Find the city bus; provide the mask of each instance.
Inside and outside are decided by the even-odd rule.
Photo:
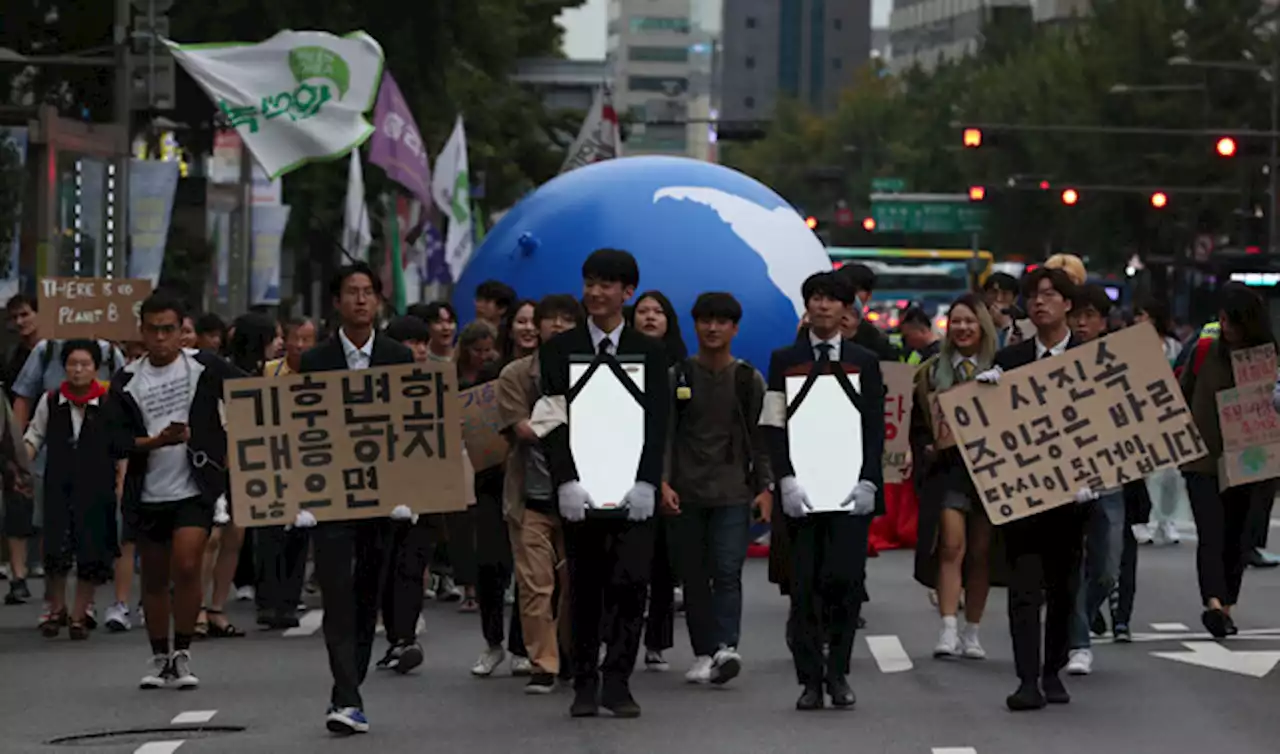
[[[942,320],[951,301],[985,282],[993,271],[994,259],[990,251],[910,249],[900,249],[869,247],[829,247],[827,251],[835,268],[852,263],[864,264],[877,275],[876,290],[866,316],[881,329],[892,330],[898,326],[901,314],[911,305],[920,305],[934,321]]]

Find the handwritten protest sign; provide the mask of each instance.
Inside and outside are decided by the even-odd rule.
[[[1262,383],[1273,387],[1277,378],[1277,356],[1274,344],[1266,344],[1261,346],[1231,352],[1232,365],[1236,387]]]
[[[915,365],[892,362],[880,362],[886,392],[885,401],[885,445],[883,457],[883,474],[885,483],[901,483],[909,477],[909,473],[910,457],[909,426],[913,406]]]
[[[1207,454],[1152,326],[1144,323],[1004,374],[998,385],[966,384],[939,395],[940,403],[960,443],[966,464],[993,523],[1002,524],[1072,503],[1078,489],[1112,490],[1164,467],[1178,466]]]
[[[291,523],[299,510],[308,510],[320,521],[384,517],[402,503],[419,513],[465,510],[464,467],[455,369],[450,364],[383,366],[361,371],[326,372],[227,381],[224,392],[232,502],[236,523],[249,527]]]
[[[138,340],[138,311],[142,302],[151,294],[152,286],[148,280],[137,279],[81,278],[43,278],[39,281],[38,292],[39,319],[42,337],[60,340],[82,338],[121,341]]]
[[[949,421],[941,406],[938,393],[930,393],[928,398],[929,409],[931,413],[931,423],[935,440],[934,445],[935,449],[939,451],[957,446],[956,439],[951,429]]]
[[[459,395],[462,420],[462,438],[472,465],[477,472],[502,464],[508,451],[508,442],[500,432],[502,425],[494,382],[491,381],[463,391]]]
[[[1219,462],[1219,484],[1222,489],[1262,480],[1280,477],[1280,419],[1273,406],[1272,396],[1276,380],[1276,353],[1273,343],[1231,353],[1236,387],[1218,392],[1216,396],[1219,425],[1223,441],[1223,455]]]

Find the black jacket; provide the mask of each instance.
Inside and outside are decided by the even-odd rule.
[[[345,352],[339,336],[335,334],[301,355],[300,372],[344,371],[348,369]],[[370,367],[388,366],[414,362],[413,352],[407,346],[375,332],[370,362]]]
[[[1004,372],[1030,364],[1037,360],[1036,351],[1037,338],[1033,337],[1019,343],[1004,348],[997,352],[993,363],[1000,367]],[[1083,344],[1073,333],[1069,339],[1067,345],[1068,350]]]
[[[638,332],[630,327],[624,327],[620,333],[617,356],[643,357],[645,367],[645,440],[634,481],[648,483],[658,488],[662,482],[665,446],[670,407],[667,352],[662,342]],[[569,383],[569,362],[572,355],[591,356],[595,353],[588,327],[584,325],[560,334],[541,346],[539,357],[543,396],[552,397],[562,396],[567,400],[572,387]],[[570,447],[568,425],[562,423],[542,438],[553,484],[557,487],[567,482],[580,480]]]
[[[203,497],[210,505],[228,490],[228,475],[226,463],[227,444],[222,405],[225,381],[247,375],[214,354],[203,352],[185,351],[178,357],[189,360],[196,386],[191,398],[188,419],[190,434],[188,461],[192,465],[193,478]],[[149,460],[149,451],[138,450],[137,440],[149,436],[141,409],[128,387],[145,362],[139,359],[118,370],[112,379],[105,407],[112,457],[129,459],[124,486],[122,504],[128,506],[140,502]],[[199,465],[192,460],[197,458],[207,461]]]
[[[885,437],[884,409],[885,391],[879,360],[875,354],[850,340],[843,340],[839,360],[842,365],[855,367],[860,377],[860,411],[862,426],[863,458],[860,479],[872,482],[878,488],[875,515],[884,514],[883,481],[882,467]],[[785,396],[787,373],[802,370],[807,373],[814,362],[813,349],[807,337],[803,340],[773,352],[770,359],[768,390]],[[765,426],[765,435],[776,480],[795,475],[791,457],[788,433],[786,427]]]

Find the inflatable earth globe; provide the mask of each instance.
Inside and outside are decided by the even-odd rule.
[[[793,342],[804,305],[801,295],[802,282],[812,273],[832,269],[825,249],[797,212],[772,190],[744,174],[722,166],[686,158],[645,156],[606,160],[556,177],[522,200],[497,223],[474,254],[455,287],[454,303],[463,322],[474,319],[473,293],[478,283],[493,278],[512,286],[520,297],[536,299],[555,292],[582,296],[581,266],[586,257],[597,248],[610,247],[630,251],[639,262],[640,282],[636,292],[659,289],[672,301],[691,352],[697,349],[690,311],[698,295],[708,291],[728,291],[740,301],[745,313],[732,351],[765,372],[771,350]]]

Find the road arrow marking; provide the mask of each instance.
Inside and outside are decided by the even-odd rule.
[[[1215,642],[1181,642],[1190,651],[1180,652],[1152,652],[1153,656],[1193,665],[1259,678],[1267,676],[1280,660],[1280,651],[1233,651]]]

